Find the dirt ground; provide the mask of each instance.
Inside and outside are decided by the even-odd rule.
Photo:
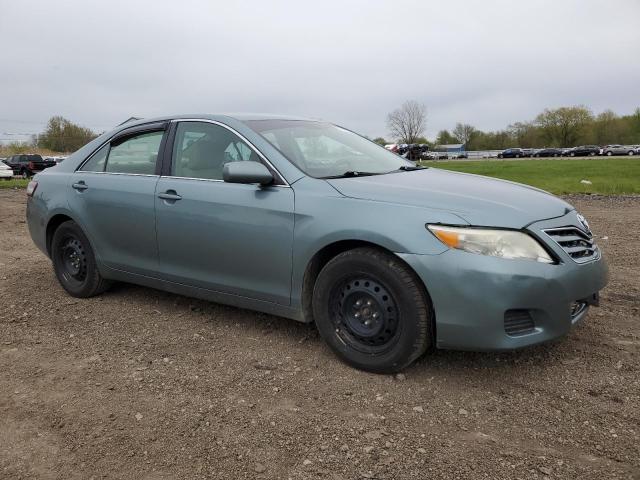
[[[387,479],[640,478],[640,198],[568,198],[588,218],[611,267],[611,282],[602,295],[602,303],[569,336],[553,344],[502,354],[437,351],[422,358],[402,376],[380,376],[357,371],[337,361],[310,325],[128,285],[119,285],[101,297],[85,300],[70,298],[57,284],[48,259],[33,246],[24,221],[25,191],[0,191],[0,479],[89,479],[108,478],[148,480],[211,478],[228,479],[259,478]]]

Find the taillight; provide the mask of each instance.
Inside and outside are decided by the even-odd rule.
[[[27,196],[32,197],[36,190],[38,185],[38,182],[34,180],[32,180],[28,183],[26,191],[27,195]]]

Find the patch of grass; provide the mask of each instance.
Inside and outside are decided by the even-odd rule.
[[[610,195],[625,194],[640,194],[640,158],[599,158],[586,160],[521,160],[517,161],[497,160],[436,162],[438,161],[421,162],[421,164],[432,167],[493,177],[522,183],[537,187],[555,194],[573,194],[577,193]],[[580,183],[585,179],[592,184]]]
[[[21,188],[26,188],[27,184],[29,183],[29,179],[16,178],[8,180],[0,179],[0,189]]]

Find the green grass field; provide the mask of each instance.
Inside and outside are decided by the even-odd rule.
[[[420,162],[422,165],[449,170],[482,175],[509,180],[534,186],[555,194],[587,193],[608,195],[629,194],[640,194],[640,158],[631,157],[629,158],[604,158],[577,160],[523,160],[441,161]],[[593,182],[590,184],[582,184],[582,180]]]
[[[11,180],[0,179],[0,189],[22,188],[26,188],[27,184],[28,184],[29,180],[24,179],[20,178],[9,179]]]

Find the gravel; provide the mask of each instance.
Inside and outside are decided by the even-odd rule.
[[[130,285],[118,285],[100,297],[84,300],[71,298],[58,286],[48,260],[31,243],[24,219],[24,191],[0,191],[0,478],[238,479],[261,478],[304,479],[511,478],[570,478],[583,479],[640,478],[640,199],[636,197],[573,197],[568,199],[588,218],[610,263],[611,282],[601,295],[602,307],[591,310],[586,320],[561,341],[516,352],[486,353],[438,351],[428,354],[400,376],[374,375],[354,370],[339,362],[309,325]]]

